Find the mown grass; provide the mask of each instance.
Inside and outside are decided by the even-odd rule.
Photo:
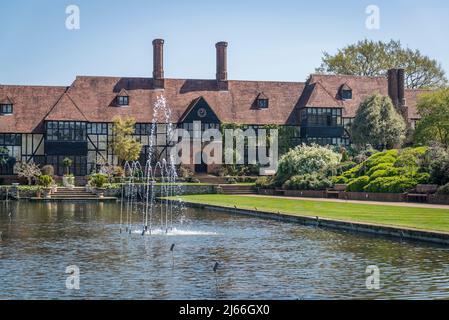
[[[228,207],[235,207],[245,209],[252,209],[256,208],[261,211],[276,212],[300,216],[308,216],[355,222],[360,222],[428,230],[449,232],[449,209],[424,208],[400,206],[363,204],[339,202],[277,198],[225,195],[215,195],[190,195],[182,196],[181,199],[187,202],[214,205]]]

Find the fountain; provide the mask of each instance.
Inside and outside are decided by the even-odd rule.
[[[153,118],[149,135],[149,151],[144,168],[139,161],[130,162],[126,162],[124,166],[125,177],[122,182],[121,195],[120,234],[124,226],[126,233],[140,233],[142,236],[156,234],[168,234],[174,230],[174,219],[178,218],[182,219],[184,206],[180,203],[175,203],[166,198],[182,194],[182,186],[179,184],[177,170],[173,157],[159,159],[157,152],[155,141],[158,123],[166,126],[166,141],[170,141],[170,139],[174,133],[175,127],[171,121],[171,111],[164,97],[160,96],[155,103],[153,113]],[[141,215],[142,227],[138,228],[134,227],[134,221],[133,217]],[[162,116],[163,122],[159,122]],[[156,199],[161,196],[160,200]]]

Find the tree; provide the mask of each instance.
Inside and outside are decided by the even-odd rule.
[[[127,118],[123,119],[119,117],[116,117],[112,120],[114,121],[113,132],[113,141],[111,146],[114,153],[117,157],[121,165],[126,161],[135,161],[139,159],[140,153],[142,149],[142,144],[133,137],[135,122],[134,118]]]
[[[385,76],[388,70],[394,68],[401,68],[405,69],[406,79],[406,86],[411,89],[418,88],[436,88],[444,86],[447,82],[444,70],[439,62],[424,55],[418,50],[413,50],[409,48],[403,48],[401,42],[392,40],[388,42],[365,40],[349,45],[339,50],[334,56],[324,51],[321,66],[315,71],[321,73],[369,76]]]
[[[415,141],[426,144],[433,142],[439,143],[449,148],[449,89],[442,89],[434,92],[423,94],[418,101],[417,108],[419,114],[421,118],[416,127],[415,134]]]
[[[396,144],[400,144],[405,140],[406,126],[405,122],[402,117],[396,110],[392,103],[390,98],[379,94],[375,94],[365,99],[361,104],[357,112],[351,127],[351,131],[352,141],[358,146],[364,147],[369,144],[380,150],[393,148]]]
[[[25,163],[21,163],[18,167],[17,173],[19,177],[23,177],[27,179],[28,181],[28,185],[31,185],[33,180],[37,179],[41,175],[41,171],[39,167],[39,166],[32,162],[28,163],[23,162]]]

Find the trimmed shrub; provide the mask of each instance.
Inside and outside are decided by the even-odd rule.
[[[370,157],[365,163],[365,165],[368,170],[378,165],[388,163],[394,164],[396,161],[398,153],[398,150],[389,150],[389,151],[377,153]]]
[[[332,180],[333,184],[347,184],[349,181],[349,179],[343,176],[335,176],[337,177],[333,177]]]
[[[325,177],[320,176],[315,174],[307,174],[305,175],[301,175],[295,176],[286,181],[283,186],[284,189],[293,190],[325,190],[333,185],[331,181]]]
[[[415,188],[418,183],[417,181],[411,178],[403,176],[395,176],[393,177],[381,177],[371,182],[366,186],[364,187],[364,191],[368,192],[379,193],[403,193],[411,189]]]
[[[51,186],[53,182],[53,178],[51,176],[47,175],[42,175],[40,176],[39,177],[39,185],[43,186],[43,187],[47,188]]]
[[[96,173],[96,174],[91,175],[89,180],[89,184],[97,188],[102,188],[108,181],[108,176],[105,174],[100,173]]]
[[[371,168],[367,173],[368,176],[370,176],[377,171],[381,170],[385,170],[389,169],[393,167],[393,164],[391,163],[381,163]]]
[[[280,185],[293,176],[317,173],[323,175],[328,175],[335,171],[341,160],[341,154],[334,152],[329,148],[316,145],[307,145],[303,144],[287,152],[279,161],[278,171],[276,175],[276,182]]]
[[[46,165],[42,167],[41,171],[43,175],[54,176],[54,167],[51,165]]]
[[[346,161],[339,164],[336,169],[336,173],[337,175],[341,175],[345,172],[357,166],[358,165],[354,162],[350,161]]]
[[[364,191],[364,187],[369,184],[369,182],[370,178],[367,176],[361,176],[349,182],[347,187],[347,191],[354,192],[362,192]]]

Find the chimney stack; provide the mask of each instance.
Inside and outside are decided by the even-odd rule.
[[[153,40],[153,85],[154,89],[164,89],[164,80],[163,57],[163,52],[164,40],[162,39],[157,39]]]
[[[216,43],[217,69],[216,78],[219,90],[224,90],[224,91],[228,90],[227,73],[227,49],[228,43],[226,42],[220,42]]]
[[[393,104],[396,108],[399,106],[398,89],[398,70],[396,69],[392,69],[388,70],[388,93],[393,103]]]
[[[389,69],[388,72],[388,93],[395,107],[399,113],[403,115],[407,121],[408,115],[408,109],[406,104],[405,93],[405,69]]]

